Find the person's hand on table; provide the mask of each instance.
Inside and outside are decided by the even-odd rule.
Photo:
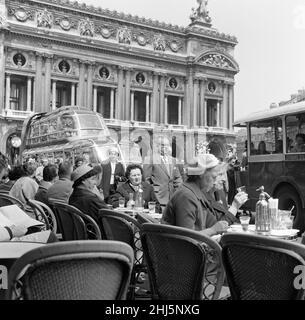
[[[227,221],[219,221],[215,223],[211,228],[213,230],[214,234],[220,234],[228,230],[229,225]]]
[[[27,232],[28,229],[25,226],[21,225],[12,225],[8,227],[11,229],[13,237],[19,237],[24,236]]]

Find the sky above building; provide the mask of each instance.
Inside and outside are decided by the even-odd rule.
[[[236,76],[235,95],[235,120],[245,116],[251,112],[269,108],[271,103],[289,100],[290,95],[305,87],[305,0],[208,0],[208,8],[212,22],[212,27],[221,32],[236,36],[239,42],[235,49],[234,56],[240,67],[240,73]],[[190,22],[191,7],[197,7],[197,0],[86,0],[82,2],[87,4],[153,19],[186,27]]]

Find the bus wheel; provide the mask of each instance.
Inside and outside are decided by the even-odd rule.
[[[286,185],[281,187],[277,190],[274,197],[279,199],[279,209],[284,210],[290,210],[293,206],[294,208],[292,214],[295,218],[294,219],[294,223],[293,227],[300,230],[301,232],[305,231],[305,220],[304,209],[302,208],[302,204],[299,196],[297,192],[293,187],[289,186]]]

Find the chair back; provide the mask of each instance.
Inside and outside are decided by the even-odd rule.
[[[149,216],[145,214],[141,213],[137,213],[136,218],[137,220],[141,225],[145,223],[156,223],[156,221],[152,220],[154,219],[149,218]]]
[[[218,299],[224,279],[224,272],[221,259],[221,248],[218,243],[198,232],[183,228],[173,226],[156,224],[151,224],[145,223],[142,227],[140,234],[149,274],[152,293],[154,299],[169,300],[191,300],[212,299]]]
[[[131,247],[124,243],[113,241],[105,241],[95,240],[93,241],[79,241],[63,242],[51,244],[29,251],[16,261],[10,270],[7,299],[41,300],[125,300],[133,265],[133,251]]]
[[[110,240],[122,241],[130,245],[134,250],[137,248],[136,241],[140,241],[139,236],[137,240],[134,235],[139,232],[141,227],[137,220],[127,214],[105,209],[102,209],[98,212],[100,213],[99,220],[99,224],[105,237],[105,239]]]
[[[27,204],[31,207],[35,216],[35,219],[44,223],[44,230],[50,230],[50,226],[48,218],[45,213],[41,206],[33,201],[34,200],[28,200]]]
[[[0,193],[0,207],[12,205],[17,205],[20,209],[25,210],[25,207],[23,203],[18,199],[5,193]]]
[[[141,272],[146,272],[146,266],[143,257],[143,251],[140,239],[140,233],[141,226],[136,219],[124,213],[113,211],[114,210],[101,209],[99,212],[99,224],[105,239],[110,240],[122,241],[126,243],[132,247],[134,251],[134,267],[133,272],[131,278],[130,286],[128,294],[128,299],[133,300],[135,296],[135,291],[137,283],[138,278]]]
[[[300,244],[284,240],[280,240],[262,236],[247,234],[232,234],[224,234],[221,240],[223,261],[231,294],[232,299],[237,300],[292,300],[304,298],[304,289],[296,290],[294,282],[297,275],[294,271],[296,266],[305,266],[305,246]]]
[[[85,214],[81,211],[75,207],[59,201],[53,201],[52,205],[56,218],[58,225],[59,232],[62,234],[62,238],[64,241],[75,240],[86,240],[88,239],[93,240],[97,240],[101,239],[101,233],[99,227],[93,218]]]
[[[56,217],[51,207],[44,203],[36,200],[32,200],[35,204],[41,207],[47,218],[48,223],[50,227],[50,231],[51,230],[55,233],[57,233],[57,224]]]

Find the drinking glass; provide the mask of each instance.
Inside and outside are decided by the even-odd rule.
[[[149,213],[152,214],[156,213],[155,212],[156,203],[154,202],[148,202]]]
[[[119,199],[119,206],[120,208],[124,208],[125,206],[125,198],[121,197]]]
[[[250,220],[250,216],[245,215],[241,215],[239,218],[240,222],[242,226],[242,230],[246,232],[247,230],[248,232],[248,228]]]
[[[291,224],[291,219],[290,221],[291,212],[288,210],[278,210],[279,212],[280,228],[281,229],[287,229],[287,222],[288,224],[288,228]]]

